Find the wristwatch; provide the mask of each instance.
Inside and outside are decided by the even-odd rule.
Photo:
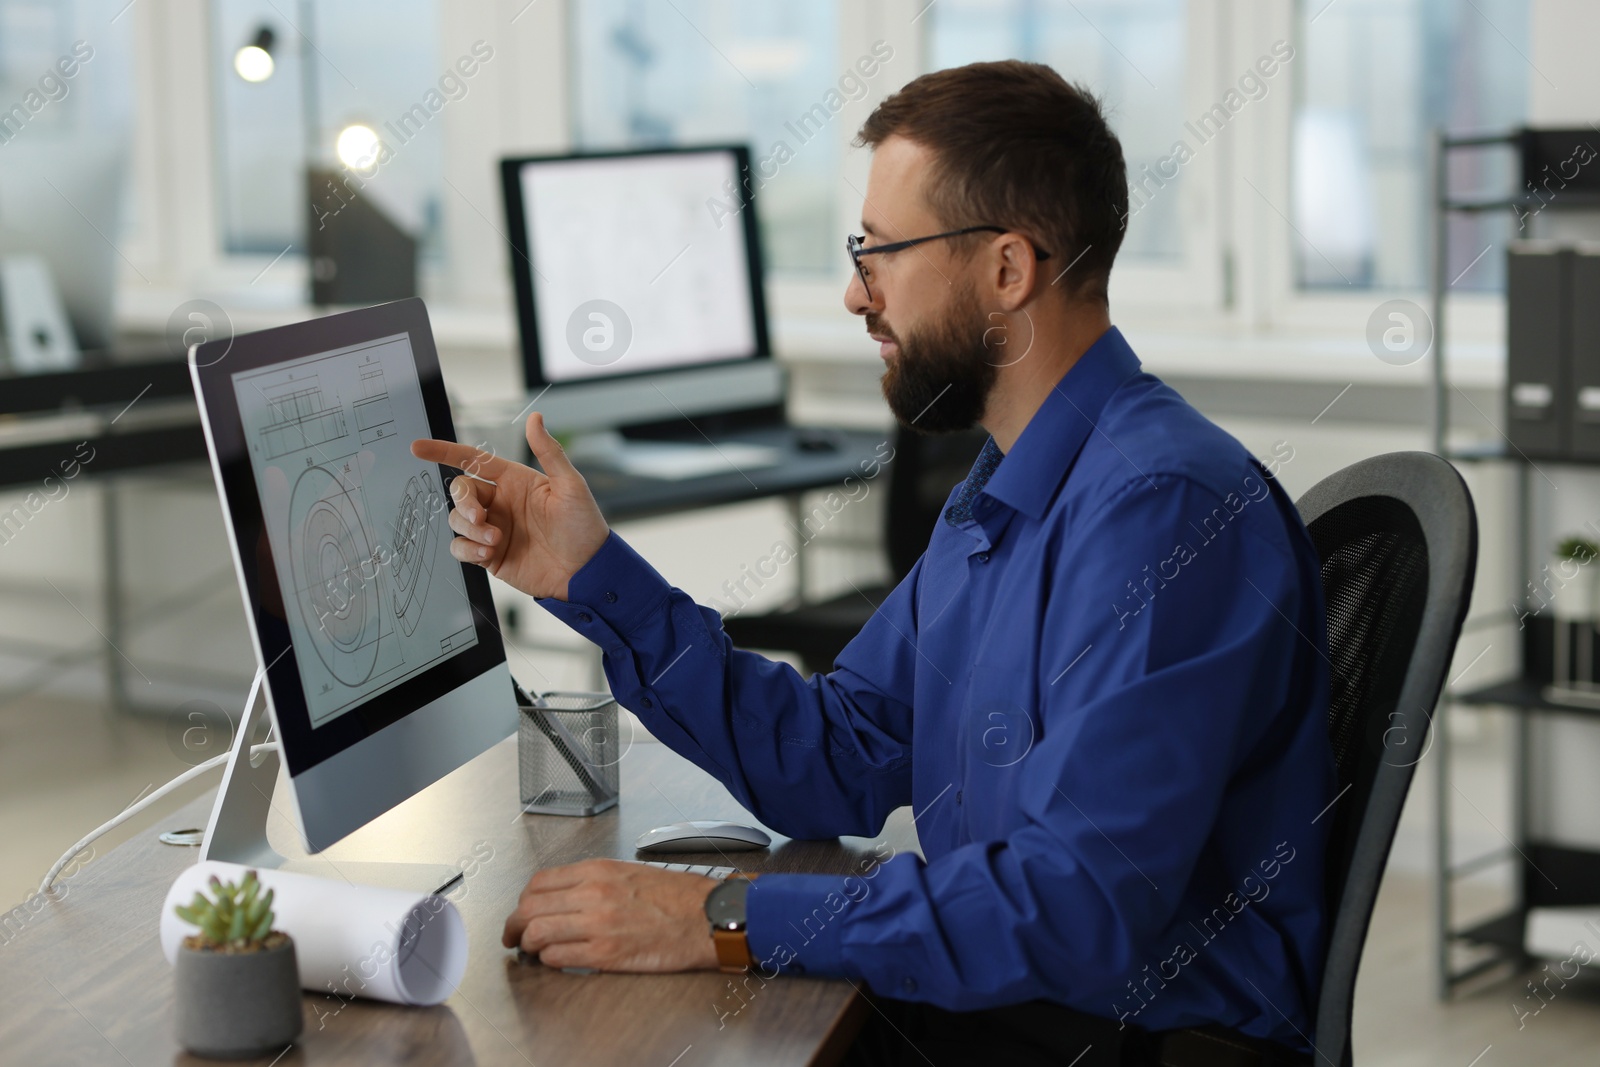
[[[757,875],[736,872],[711,890],[706,899],[704,907],[715,945],[720,970],[725,973],[743,973],[756,963],[750,951],[746,933],[746,899],[751,882]]]

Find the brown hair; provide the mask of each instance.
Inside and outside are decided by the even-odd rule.
[[[1052,278],[1071,268],[1059,283],[1074,299],[1106,302],[1109,272],[1124,235],[1128,204],[1126,169],[1120,142],[1107,124],[1098,98],[1045,65],[1011,60],[965,65],[922,75],[879,103],[856,136],[856,145],[876,147],[892,136],[901,136],[930,150],[936,158],[925,188],[932,208],[951,229],[971,225],[1006,225],[1029,237],[1052,256],[1041,268]]]

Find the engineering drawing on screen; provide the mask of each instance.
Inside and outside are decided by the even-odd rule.
[[[403,335],[234,376],[234,382],[290,629],[312,723],[317,727],[477,641],[459,564],[449,555],[448,503],[435,466],[410,456],[410,440],[430,435],[407,337]]]

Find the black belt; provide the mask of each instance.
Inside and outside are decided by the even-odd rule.
[[[1252,1039],[1225,1028],[1203,1028],[1149,1033],[1153,1058],[1150,1062],[1159,1067],[1304,1067],[1312,1062],[1310,1057],[1290,1050],[1274,1043]]]

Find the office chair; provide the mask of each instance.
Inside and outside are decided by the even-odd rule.
[[[1415,765],[1425,752],[1426,737],[1470,600],[1477,554],[1477,528],[1471,496],[1453,466],[1431,453],[1407,452],[1369,458],[1324,479],[1304,494],[1297,504],[1321,559],[1331,670],[1329,728],[1341,797],[1333,803],[1326,876],[1331,930],[1315,1027],[1316,1067],[1351,1067],[1352,994],[1375,900]]]
[[[989,435],[981,430],[928,436],[897,427],[894,440],[894,458],[888,465],[884,536],[892,578],[889,583],[854,589],[830,599],[754,616],[734,615],[723,619],[723,629],[737,647],[796,652],[808,673],[827,672],[844,646],[856,636],[896,584],[908,574],[926,548],[951,489],[965,479]]]

